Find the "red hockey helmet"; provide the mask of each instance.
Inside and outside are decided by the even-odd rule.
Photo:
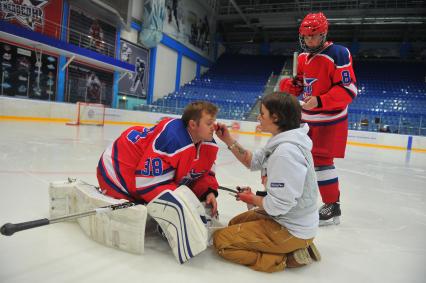
[[[320,13],[311,13],[305,16],[305,18],[303,19],[299,28],[299,41],[301,48],[305,51],[313,54],[319,52],[323,47],[326,41],[326,37],[328,30],[328,23],[327,19],[323,13],[319,12]],[[305,42],[304,36],[312,36],[315,35],[321,35],[321,41],[319,45],[314,47],[308,47]]]
[[[319,12],[320,13],[311,13],[305,16],[305,17],[302,21],[299,30],[299,34],[303,35],[304,36],[310,36],[319,34],[323,34],[327,33],[328,29],[328,23],[327,19],[323,13]]]

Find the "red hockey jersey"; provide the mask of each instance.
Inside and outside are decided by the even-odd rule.
[[[320,98],[319,107],[309,110],[302,110],[302,120],[311,124],[321,125],[332,124],[347,118],[347,107],[357,95],[356,78],[352,66],[352,58],[350,52],[346,47],[338,45],[329,42],[326,47],[320,52],[312,56],[307,53],[301,53],[298,58],[297,78],[303,81],[303,97],[316,96]]]
[[[178,119],[165,119],[151,129],[140,126],[131,127],[121,134],[119,138],[106,149],[102,155],[97,168],[99,185],[107,194],[116,198],[124,198],[132,201],[149,202],[165,189],[175,190],[179,185],[185,184],[190,187],[199,198],[203,198],[211,191],[217,195],[218,184],[213,171],[213,167],[218,151],[218,147],[214,141],[200,143],[195,145],[182,120]]]

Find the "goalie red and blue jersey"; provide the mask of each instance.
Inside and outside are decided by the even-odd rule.
[[[165,189],[174,190],[180,185],[188,185],[201,201],[210,192],[217,194],[218,184],[216,180],[213,166],[217,157],[218,147],[214,140],[207,142],[201,142],[195,145],[182,120],[169,118],[163,120],[151,128],[140,126],[135,126],[128,129],[104,151],[98,163],[97,174],[100,187],[107,195],[117,198],[141,202],[149,202]]]
[[[312,154],[327,157],[344,157],[346,144],[348,123],[347,119],[348,111],[348,106],[357,95],[356,79],[352,65],[352,58],[349,51],[346,47],[328,42],[321,52],[313,55],[308,53],[301,53],[298,57],[297,79],[303,83],[303,98],[314,96],[318,97],[319,106],[309,110],[302,109],[302,121],[308,123],[310,127],[310,136],[314,142]]]

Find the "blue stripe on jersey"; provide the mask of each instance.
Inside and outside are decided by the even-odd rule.
[[[349,52],[346,47],[340,45],[332,44],[327,48],[320,53],[330,57],[334,60],[334,64],[338,67],[346,65],[350,63],[350,59]]]
[[[155,150],[163,152],[167,154],[173,154],[180,149],[185,147],[193,143],[191,138],[182,120],[180,119],[174,119],[165,126],[160,134],[157,138],[154,145]]]
[[[310,115],[315,114],[338,114],[345,110],[344,109],[340,110],[310,110],[302,109],[302,112]]]
[[[325,122],[310,122],[312,121],[307,122],[309,126],[318,126],[333,125],[341,122],[347,120],[348,115],[346,115],[341,118],[333,121]]]
[[[171,193],[164,193],[159,199],[172,203],[173,203],[178,206],[181,211],[181,216],[179,220],[182,221],[181,226],[182,227],[184,228],[184,232],[183,235],[185,239],[186,244],[188,253],[189,253],[189,257],[192,258],[193,256],[190,246],[188,238],[187,228],[186,227],[184,211],[182,206],[181,203],[176,200]]]
[[[317,181],[318,185],[318,186],[322,186],[331,184],[336,183],[338,182],[338,178],[333,178],[333,179],[321,181]]]
[[[335,169],[335,166],[333,165],[329,165],[331,166],[321,166],[315,167],[315,171],[317,172],[319,171],[323,171],[328,170]]]
[[[114,169],[116,174],[118,178],[120,183],[125,190],[128,191],[128,188],[124,179],[121,174],[120,167],[119,169],[118,151],[117,140],[114,144],[113,148],[114,152],[113,156],[112,156],[114,164]]]
[[[134,199],[128,193],[124,192],[117,186],[116,186],[114,182],[109,179],[106,173],[106,171],[102,163],[102,158],[99,160],[98,167],[100,170],[102,176],[105,182],[112,188],[117,192],[130,198],[130,199]]]
[[[162,185],[163,185],[167,184],[172,183],[173,180],[165,180],[167,181],[160,182],[156,184],[149,187],[148,187],[141,189],[137,189],[136,191],[138,195],[143,195],[148,193],[152,191],[158,187]]]

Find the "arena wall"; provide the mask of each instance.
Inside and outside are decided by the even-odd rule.
[[[52,102],[4,97],[0,97],[0,122],[6,120],[17,120],[66,123],[75,119],[76,113],[76,104]],[[388,133],[369,132],[359,131],[349,131],[348,145],[390,149],[397,150],[405,150],[410,149],[414,151],[426,153],[426,137],[418,136],[401,135]],[[124,124],[133,125],[137,124],[152,125],[156,123],[164,117],[180,117],[178,116],[169,114],[106,108],[105,124]],[[256,132],[256,126],[259,124],[255,122],[224,120],[218,120],[232,128],[234,133],[250,135],[268,135],[268,134]]]

